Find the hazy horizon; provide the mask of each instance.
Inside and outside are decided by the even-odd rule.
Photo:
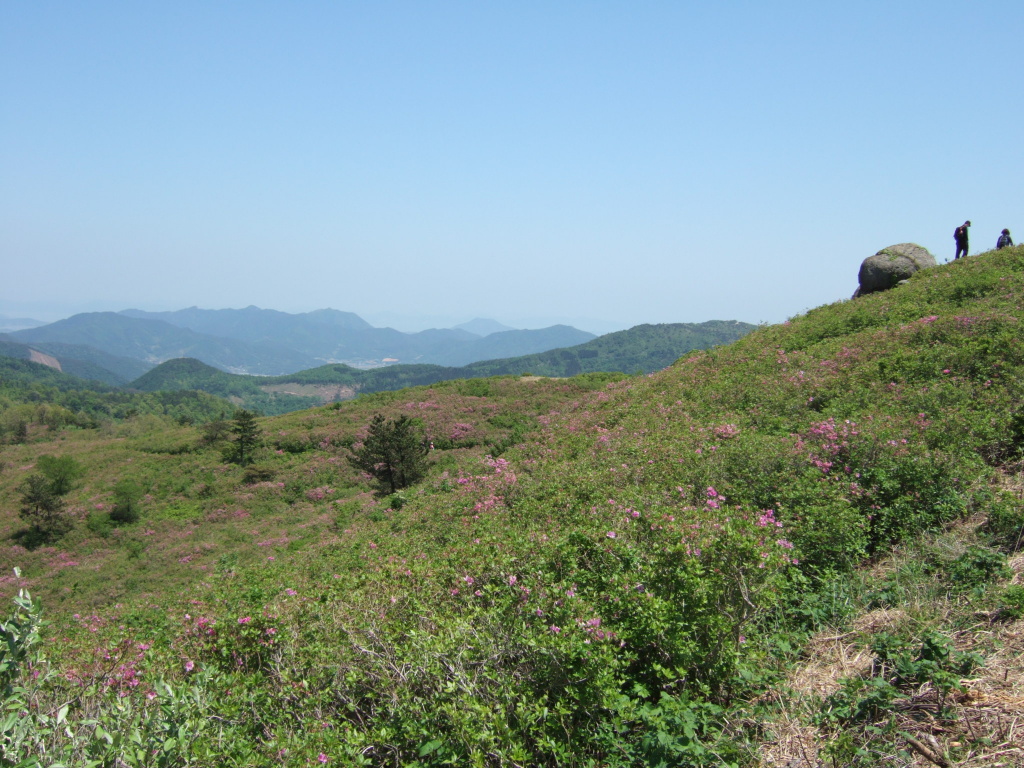
[[[517,330],[525,330],[546,328],[556,325],[569,325],[581,330],[600,335],[630,328],[635,326],[621,326],[613,322],[595,318],[578,318],[555,315],[524,317],[515,317],[510,320],[497,317],[430,314],[417,315],[381,310],[355,314],[373,326],[379,328],[389,327],[407,333],[412,333],[435,328],[451,328],[479,319],[494,321]],[[164,309],[151,309],[135,306],[121,306],[117,309],[107,308],[86,308],[79,311],[62,312],[58,309],[48,312],[11,312],[4,301],[0,306],[0,326],[4,320],[29,320],[48,324],[80,314],[94,312],[122,312],[126,310],[138,310],[150,312],[173,311],[192,308],[199,305],[180,306]],[[341,307],[315,307],[288,314],[301,314],[324,309],[351,312]],[[243,309],[247,307],[197,307],[204,310]],[[261,309],[283,311],[275,307],[257,307]],[[708,318],[708,320],[729,320],[733,318]]]

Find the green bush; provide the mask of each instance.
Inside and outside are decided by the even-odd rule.
[[[277,468],[266,464],[251,464],[245,467],[243,474],[243,482],[248,485],[253,485],[260,482],[265,482],[273,479],[277,473]]]
[[[945,579],[953,591],[963,592],[988,584],[994,581],[1012,576],[1012,572],[1007,565],[1005,554],[985,547],[971,546],[948,566],[945,575]]]
[[[39,472],[46,477],[50,484],[51,491],[58,496],[63,496],[69,493],[74,487],[75,483],[84,473],[84,469],[78,461],[70,456],[57,457],[52,455],[42,455],[37,461],[36,467]]]
[[[988,517],[984,526],[984,531],[989,534],[993,545],[1011,553],[1016,551],[1024,545],[1024,506],[1018,498],[1008,494],[1003,494],[990,505],[988,511]]]
[[[110,513],[110,518],[113,522],[121,524],[130,524],[138,521],[141,515],[141,501],[145,494],[143,489],[136,481],[129,479],[123,479],[118,482],[113,491],[114,505]]]
[[[113,531],[115,526],[109,513],[99,510],[93,510],[88,515],[86,519],[86,528],[92,533],[102,538],[108,538]]]
[[[1001,600],[1002,605],[1000,611],[1001,617],[1014,621],[1024,618],[1024,585],[1009,585],[1003,592]]]

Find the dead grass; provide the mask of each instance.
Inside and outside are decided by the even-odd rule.
[[[998,621],[998,615],[976,614],[977,623],[959,631],[944,630],[952,637],[957,651],[979,653],[985,661],[970,679],[962,680],[965,690],[942,702],[938,691],[929,684],[899,703],[879,725],[893,725],[898,734],[892,738],[892,756],[880,756],[878,765],[922,768],[935,765],[962,768],[1024,768],[1024,619],[1010,623]],[[768,726],[770,737],[759,749],[758,764],[764,768],[842,768],[824,753],[830,737],[811,724],[825,699],[839,689],[841,678],[870,674],[874,659],[870,650],[871,638],[880,631],[892,632],[908,621],[917,621],[904,610],[886,609],[866,612],[852,620],[846,633],[824,632],[810,639],[803,661],[790,672],[784,684],[764,697],[763,704],[774,705],[777,714]],[[960,607],[948,600],[934,602],[928,607],[939,627],[949,626]],[[984,519],[976,516],[951,533],[953,546],[972,536]],[[1024,551],[1009,559],[1013,583],[1024,583]],[[897,569],[893,558],[875,564],[871,573],[879,578]],[[899,750],[912,758],[898,757]]]

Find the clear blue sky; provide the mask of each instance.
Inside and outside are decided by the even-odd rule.
[[[438,321],[489,317],[523,328],[561,319],[598,332],[645,322],[697,322],[713,318],[773,323],[853,293],[860,260],[889,244],[916,241],[944,261],[953,254],[952,228],[972,218],[972,251],[990,249],[1004,226],[1024,240],[1021,53],[1024,2],[575,2],[565,1],[137,2],[5,0],[0,10],[0,315],[56,319],[79,311],[259,306],[293,312],[329,307],[356,312],[373,321],[388,312]]]

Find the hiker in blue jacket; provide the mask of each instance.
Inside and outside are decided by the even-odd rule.
[[[996,250],[1006,247],[1011,247],[1014,245],[1008,229],[1004,228],[1000,236],[997,241]]]

